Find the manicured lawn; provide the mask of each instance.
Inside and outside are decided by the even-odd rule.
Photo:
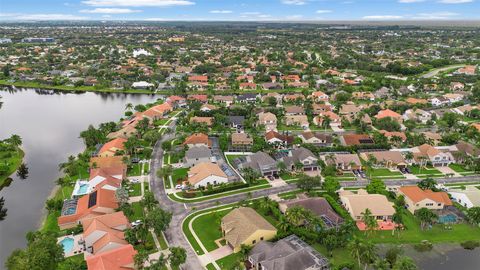
[[[268,188],[271,186],[268,184],[260,184],[262,185],[257,185],[246,188],[219,193],[215,194],[216,195],[205,196],[201,196],[189,199],[181,199],[176,197],[172,194],[167,195],[171,198],[171,199],[175,201],[188,203],[204,201],[222,197],[241,193],[245,193],[253,191]],[[177,196],[181,197],[183,196],[183,192],[177,192]]]
[[[167,178],[166,178],[163,180],[164,182],[165,189],[169,189],[172,188],[170,182],[171,181]]]
[[[174,185],[178,183],[176,182],[181,179],[185,179],[187,177],[188,173],[188,168],[177,168],[179,169],[174,169],[172,173],[172,178]]]
[[[410,166],[409,168],[414,175],[438,175],[440,176],[444,174],[440,172],[440,171],[434,168],[428,168],[423,167],[421,168],[418,166]]]
[[[73,265],[79,265],[77,264],[82,263],[85,267],[86,270],[86,262],[83,254],[79,254],[77,255],[66,258],[65,259],[65,260],[59,263],[58,269],[68,269],[70,268],[66,268],[70,265],[69,263],[71,262],[75,264]]]
[[[461,174],[462,175],[467,176],[465,175],[470,175],[475,174],[475,172],[467,169],[464,166],[460,164],[450,164],[449,167],[456,172]]]
[[[343,265],[349,263],[353,264],[356,270],[358,267],[357,262],[353,259],[349,253],[348,249],[344,248],[335,249],[332,253],[332,257],[328,257],[329,255],[327,249],[319,243],[316,243],[311,246],[317,251],[324,256],[327,257],[332,267],[333,266],[337,266]]]
[[[293,190],[295,191],[291,191],[283,193],[278,194],[279,197],[286,200],[292,199],[296,198],[296,195],[304,191],[298,190]]]
[[[169,164],[169,154],[167,153],[166,152],[163,156],[163,164]]]
[[[289,180],[296,179],[297,177],[297,176],[287,172],[280,174],[280,177],[284,180]]]
[[[202,243],[209,252],[214,250],[218,248],[217,244],[214,241],[222,237],[222,234],[220,226],[221,220],[225,215],[229,213],[232,209],[226,209],[228,210],[218,211],[201,216],[195,219],[192,224],[193,229],[196,233]]]
[[[167,118],[163,118],[165,119],[162,119],[155,121],[155,125],[159,126],[164,125],[170,120]]]
[[[57,220],[60,215],[60,211],[53,211],[48,213],[41,229],[41,231],[46,232],[56,232],[60,231]]]
[[[239,253],[234,253],[221,259],[216,261],[216,262],[221,269],[226,269],[224,270],[231,269],[235,269],[235,267],[239,261],[243,261],[242,255]]]
[[[128,191],[129,191],[129,196],[133,197],[136,196],[141,196],[141,183],[133,183],[135,184],[130,184]]]
[[[440,242],[449,243],[457,243],[473,239],[480,239],[480,228],[465,224],[458,224],[452,225],[452,230],[445,230],[443,225],[434,225],[431,230],[426,230],[422,231],[420,227],[420,222],[412,214],[408,212],[403,217],[406,229],[400,233],[400,236],[397,235],[393,236],[391,231],[378,231],[374,232],[368,236],[368,239],[375,243],[418,243],[423,240],[427,240],[433,243],[442,243]],[[356,232],[361,237],[366,237],[364,232]]]
[[[391,177],[400,176],[404,177],[403,176],[400,172],[394,171],[390,171],[389,169],[383,168],[369,168],[367,171],[367,176],[376,177],[387,176]]]
[[[132,222],[139,219],[143,220],[144,216],[144,213],[141,205],[140,202],[135,202],[131,204],[133,210],[133,214],[129,216],[128,215],[128,219]]]
[[[159,234],[161,235],[157,235],[157,236],[161,249],[164,250],[168,249],[168,245],[166,240],[163,235],[164,234]]]
[[[143,172],[144,175],[148,174],[150,170],[149,167],[149,163],[145,163],[144,165]]]
[[[138,164],[133,164],[128,170],[127,175],[130,176],[140,176],[141,174],[141,164],[137,163]]]

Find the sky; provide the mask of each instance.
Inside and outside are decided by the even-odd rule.
[[[358,20],[372,21],[399,20],[480,20],[480,0],[0,0],[0,21],[72,20],[107,20],[186,21],[305,21]]]

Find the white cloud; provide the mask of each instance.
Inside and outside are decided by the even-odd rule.
[[[290,5],[302,5],[306,4],[306,0],[283,0],[281,1],[283,4]]]
[[[94,8],[96,9],[88,10],[81,10],[78,12],[83,13],[91,13],[110,14],[122,14],[135,13],[142,12],[142,10],[135,10],[124,8]]]
[[[426,0],[400,0],[397,2],[402,3],[416,3],[423,2]]]
[[[180,6],[184,6],[193,5],[196,3],[188,0],[86,0],[81,3],[91,6],[128,6],[133,7],[148,6],[153,7],[153,6],[157,7]]]
[[[69,14],[35,14],[15,13],[4,13],[0,15],[1,18],[7,20],[15,20],[30,21],[34,21],[65,20],[84,20],[89,19],[88,17],[80,16]]]
[[[287,18],[285,19],[290,20],[299,20],[303,18],[303,16],[301,15],[290,15],[285,17]]]
[[[234,13],[230,10],[211,10],[210,13],[217,14],[229,14]]]
[[[330,10],[317,10],[316,13],[318,14],[322,14],[331,13],[334,11]]]
[[[242,12],[241,15],[259,15],[262,13],[258,12]]]
[[[427,20],[439,20],[450,19],[453,17],[460,15],[460,14],[452,12],[436,12],[432,13],[420,13],[413,17],[412,18],[412,19]]]
[[[144,19],[144,21],[166,21],[169,19],[163,18],[148,18]]]
[[[404,16],[394,15],[368,15],[370,16],[365,16],[361,19],[368,20],[391,20],[402,19],[403,17]]]
[[[469,3],[473,2],[473,0],[440,0],[439,3],[448,4],[456,4]]]

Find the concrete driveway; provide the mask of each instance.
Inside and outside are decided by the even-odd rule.
[[[233,253],[233,251],[232,249],[228,244],[210,252],[210,255],[213,260],[216,261],[229,255]]]

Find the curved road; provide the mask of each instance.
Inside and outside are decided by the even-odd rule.
[[[173,213],[172,220],[169,227],[165,232],[166,239],[171,246],[179,246],[184,248],[187,253],[187,261],[180,267],[183,269],[194,270],[203,268],[195,252],[190,245],[183,233],[182,224],[183,220],[192,212],[208,208],[234,203],[248,198],[248,193],[239,194],[213,199],[206,201],[186,204],[173,201],[166,194],[163,180],[156,177],[156,171],[162,166],[163,158],[163,150],[161,147],[162,142],[170,140],[174,138],[175,130],[175,120],[170,125],[174,132],[165,135],[155,144],[150,165],[150,183],[151,189],[159,203],[160,207]],[[274,187],[250,192],[252,198],[258,198],[280,193],[291,191],[297,189],[296,184],[290,184],[280,187]],[[476,182],[480,181],[480,177],[476,176],[467,176],[465,177],[457,177],[436,179],[438,183],[459,183]],[[400,185],[415,185],[420,179],[417,180],[383,180],[387,186]],[[366,181],[346,181],[340,183],[344,187],[364,187],[369,183]]]

